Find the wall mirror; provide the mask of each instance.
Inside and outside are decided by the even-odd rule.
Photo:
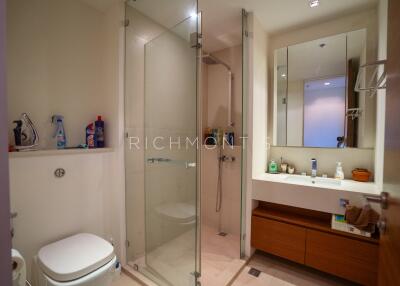
[[[357,76],[361,66],[367,62],[367,29],[362,29],[281,48],[274,51],[274,85],[273,146],[333,148],[373,148],[375,144],[376,97],[364,92],[356,92],[355,87]],[[363,75],[360,80],[364,81],[369,75]]]

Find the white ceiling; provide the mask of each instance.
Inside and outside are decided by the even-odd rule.
[[[376,6],[377,0],[320,0],[321,3],[319,7],[311,9],[308,4],[308,0],[198,0],[199,4],[199,11],[202,11],[204,42],[206,51],[211,52],[239,44],[241,43],[241,11],[243,8],[250,12],[254,12],[266,31],[272,34],[289,29],[296,28],[331,19],[335,17],[351,13]],[[129,4],[137,9],[157,22],[169,28],[173,27],[191,14],[195,9],[195,0],[128,0]],[[100,10],[105,11],[113,2],[121,0],[81,0]]]
[[[199,10],[203,12],[203,23],[205,38],[205,47],[210,51],[226,48],[228,43],[240,44],[241,36],[241,9],[244,8],[249,12],[253,12],[262,24],[266,32],[273,34],[294,28],[298,28],[344,15],[376,6],[378,0],[322,0],[319,7],[311,9],[308,4],[308,0],[199,0]]]
[[[278,68],[278,82],[284,82],[288,79],[289,81],[308,80],[329,77],[346,74],[347,60],[349,59],[360,60],[365,52],[366,42],[366,30],[363,29],[345,34],[341,34],[295,45],[280,49],[276,51],[276,65]],[[325,45],[322,49],[321,44]],[[289,70],[286,69],[288,65]]]
[[[346,54],[346,34],[342,34],[330,37],[295,45],[289,47],[288,52],[289,80],[292,81],[321,78],[323,77],[337,75],[342,75],[346,74],[346,67],[347,63]],[[321,44],[326,44],[322,49],[320,46]]]

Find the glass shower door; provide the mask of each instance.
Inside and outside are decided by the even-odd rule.
[[[197,274],[196,269],[197,181],[197,48],[193,42],[197,43],[197,17],[192,16],[171,29],[165,31],[145,45],[144,82],[145,119],[144,123],[146,144],[144,153],[145,165],[144,171],[145,213],[145,256],[146,270],[154,276],[159,284],[179,286],[195,285]]]

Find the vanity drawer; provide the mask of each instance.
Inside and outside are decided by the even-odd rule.
[[[251,237],[252,247],[293,261],[304,264],[305,252],[306,229],[305,228],[256,216],[252,216],[252,230]]]
[[[376,285],[378,264],[378,245],[337,235],[308,229],[307,232],[305,264],[316,269],[333,274],[346,279],[365,285]]]

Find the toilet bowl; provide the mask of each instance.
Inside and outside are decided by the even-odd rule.
[[[105,240],[93,234],[82,233],[64,239],[42,247],[35,258],[37,264],[38,278],[38,286],[110,286],[113,278],[116,262],[116,258],[113,246]]]

